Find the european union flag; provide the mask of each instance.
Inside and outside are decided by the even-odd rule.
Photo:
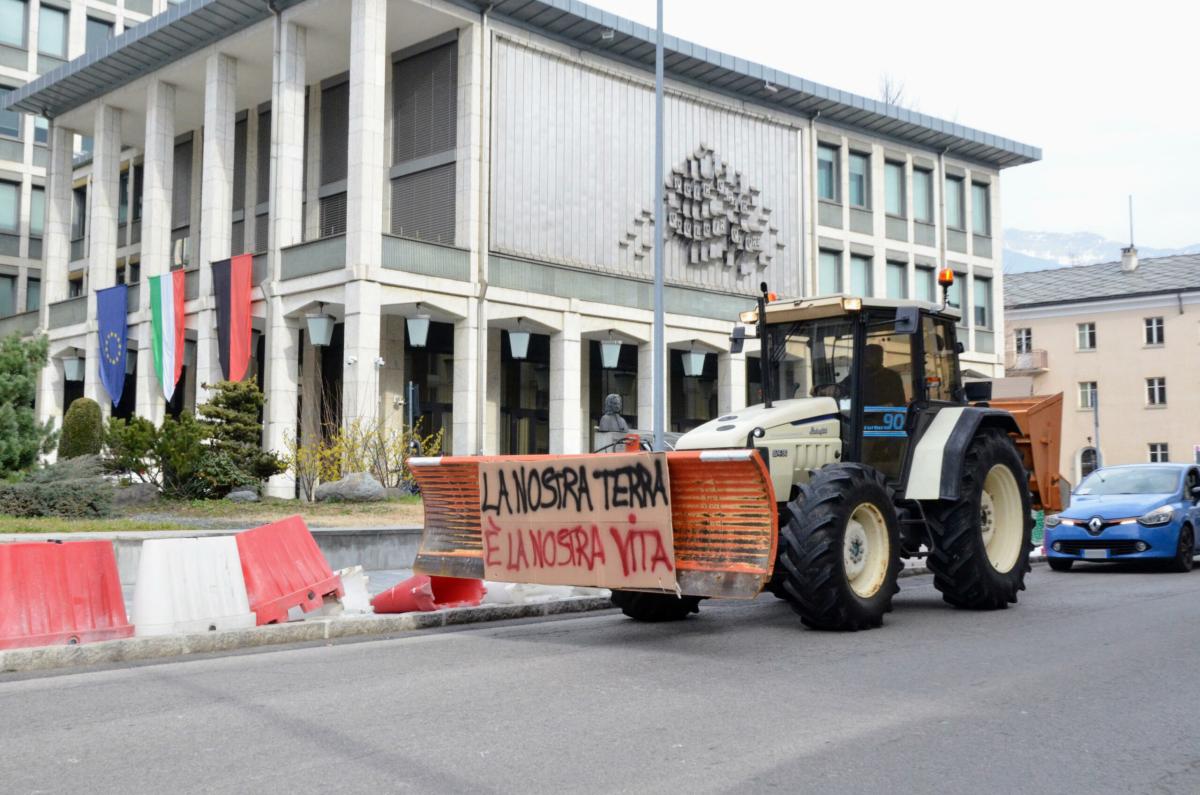
[[[127,297],[127,285],[123,284],[100,290],[96,292],[99,338],[100,370],[101,380],[115,407],[121,400],[125,381],[126,369],[127,326],[126,319]]]

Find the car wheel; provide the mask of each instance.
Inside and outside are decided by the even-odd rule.
[[[1195,539],[1193,529],[1190,525],[1184,525],[1180,530],[1175,557],[1171,560],[1170,569],[1176,572],[1186,572],[1191,571],[1194,565],[1195,547]]]
[[[1047,558],[1048,566],[1054,571],[1063,572],[1071,570],[1074,561],[1072,559],[1056,558]]]

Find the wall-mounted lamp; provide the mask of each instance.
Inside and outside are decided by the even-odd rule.
[[[708,354],[703,351],[699,352],[691,350],[682,353],[683,374],[688,377],[697,377],[702,376]]]
[[[609,338],[600,342],[602,369],[615,369],[618,365],[621,349],[623,343],[619,340],[611,338],[612,331]]]
[[[335,319],[324,312],[324,303],[318,303],[316,311],[306,314],[307,327],[310,343],[315,346],[328,346],[331,341],[334,327]]]
[[[419,302],[416,306],[417,313],[411,317],[406,318],[406,323],[409,345],[413,348],[426,348],[430,325],[430,315],[421,311],[421,306]]]
[[[530,332],[520,329],[521,318],[517,318],[517,330],[508,332],[510,347],[510,353],[512,358],[519,361],[527,359],[530,337]]]
[[[62,357],[62,361],[65,380],[69,382],[79,382],[84,380],[85,374],[86,359],[79,356],[77,352],[70,355]]]

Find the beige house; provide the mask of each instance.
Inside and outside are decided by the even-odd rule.
[[[1061,473],[1074,484],[1097,465],[1168,461],[1200,461],[1200,299],[1200,254],[1138,260],[1135,248],[1125,249],[1122,261],[1012,275],[1006,277],[1006,376],[1020,378],[1032,394],[1064,393],[1064,401]]]

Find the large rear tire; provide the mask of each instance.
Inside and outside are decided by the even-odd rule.
[[[682,620],[699,611],[699,602],[702,597],[614,590],[611,596],[611,602],[627,616],[638,621],[655,623]]]
[[[1027,474],[1015,444],[1002,430],[988,428],[979,432],[968,448],[961,467],[958,500],[934,503],[927,508],[934,545],[928,559],[928,567],[934,574],[934,584],[949,604],[962,608],[983,610],[1002,609],[1017,601],[1017,593],[1025,588],[1024,577],[1030,570],[1029,557],[1033,524]]]
[[[852,631],[880,626],[898,589],[897,580],[900,571],[898,519],[882,473],[861,464],[831,464],[817,471],[808,483],[801,485],[797,499],[789,504],[787,520],[780,529],[778,587],[806,626],[816,629]]]

